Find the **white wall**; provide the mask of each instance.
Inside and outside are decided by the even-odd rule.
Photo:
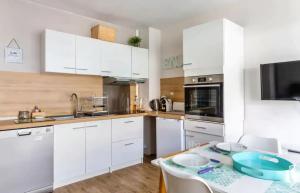
[[[78,15],[68,12],[32,3],[27,0],[0,0],[0,24],[1,28],[0,33],[0,70],[7,71],[39,72],[41,61],[40,57],[41,53],[40,40],[41,34],[45,28],[47,28],[74,34],[86,36],[90,36],[90,28],[96,24],[104,24],[117,28],[117,42],[127,44],[128,37],[135,35],[135,29],[115,25],[94,19]],[[12,38],[16,39],[24,52],[24,64],[5,64],[3,54],[4,56],[4,48]],[[142,42],[142,46],[147,46],[147,39]],[[147,38],[141,30],[141,36]]]
[[[163,44],[162,47],[163,58],[170,55],[174,55],[182,53],[182,29],[212,20],[224,17],[244,27],[245,31],[245,90],[246,94],[245,98],[246,102],[245,119],[245,132],[270,137],[276,137],[289,146],[296,147],[300,150],[300,102],[270,101],[260,101],[260,88],[259,65],[265,63],[300,59],[300,16],[299,12],[300,0],[244,0],[218,10],[211,10],[196,17],[162,29]]]

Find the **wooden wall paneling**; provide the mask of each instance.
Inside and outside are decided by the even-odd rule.
[[[91,96],[103,96],[103,81],[102,77],[96,76],[71,75],[67,74],[34,73],[12,72],[0,72],[0,116],[17,116],[19,110],[31,110],[34,105],[38,105],[42,110],[46,111],[46,115],[68,114],[72,113],[72,104],[70,100],[70,97],[73,92],[77,93],[78,97]]]
[[[174,78],[163,78],[160,80],[161,96],[166,96],[176,102],[184,102],[184,87],[183,89],[184,83],[184,77],[176,77]]]

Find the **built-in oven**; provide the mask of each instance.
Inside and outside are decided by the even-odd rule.
[[[223,122],[223,75],[207,75],[209,76],[186,77],[184,86],[185,94],[185,110],[186,118],[211,121],[216,122]]]

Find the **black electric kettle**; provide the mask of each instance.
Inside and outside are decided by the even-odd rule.
[[[158,99],[155,99],[151,100],[149,104],[150,104],[150,108],[154,111],[158,111],[160,108],[160,100]]]

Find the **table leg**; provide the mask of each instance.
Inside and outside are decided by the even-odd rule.
[[[159,187],[159,193],[168,193],[166,191],[163,175],[161,170],[160,172]]]

